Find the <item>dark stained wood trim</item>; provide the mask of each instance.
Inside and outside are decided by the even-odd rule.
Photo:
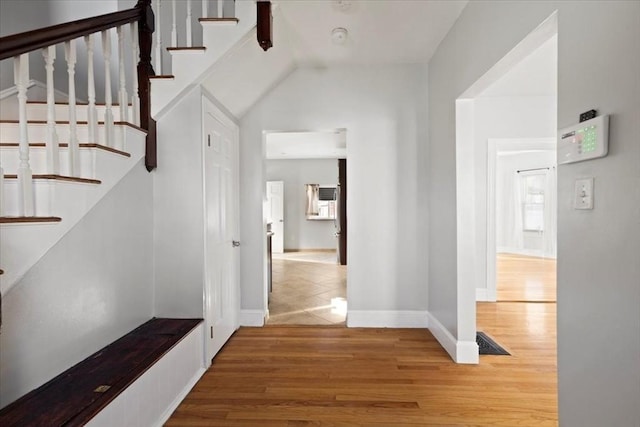
[[[340,187],[339,213],[340,221],[340,233],[338,245],[338,251],[339,263],[342,265],[347,265],[347,239],[348,235],[347,230],[347,159],[338,159],[338,179]]]
[[[80,143],[79,146],[81,148],[93,148],[102,150],[121,155],[127,157],[131,157],[130,153],[124,151],[118,150],[114,148],[99,144],[91,143]],[[46,143],[29,143],[29,147],[36,148],[42,148],[46,147]],[[0,143],[0,147],[19,147],[19,143]],[[68,143],[59,143],[59,148],[64,148],[68,147]]]
[[[150,76],[150,79],[156,80],[167,79],[173,79],[176,77],[173,75],[153,75],[155,76]]]
[[[202,46],[197,46],[199,47],[166,47],[167,51],[171,52],[176,51],[195,51],[197,52],[206,50],[206,47]]]
[[[9,223],[30,223],[51,222],[60,222],[62,218],[58,217],[37,217],[0,217],[0,223],[8,224]]]
[[[70,427],[84,425],[96,415],[181,341],[203,321],[202,319],[167,319],[155,318],[145,323],[82,361],[38,388],[0,410],[0,418],[4,427],[33,425]]]
[[[204,18],[199,18],[199,22],[219,22],[223,23],[228,22],[232,22],[239,23],[239,19],[234,17],[224,17],[220,18],[212,17],[202,17]]]
[[[92,184],[101,184],[101,180],[86,178],[74,177],[61,175],[51,174],[33,174],[32,177],[35,180],[41,179],[42,180],[55,180],[62,181],[83,183]],[[6,179],[17,179],[17,175],[13,174],[5,174],[4,177]]]
[[[27,105],[31,104],[38,105],[48,105],[47,101],[37,101],[33,100],[35,101],[27,101]],[[68,106],[69,104],[68,102],[60,101],[59,102],[55,102],[54,105],[61,105]],[[76,101],[76,106],[88,106],[88,103],[84,102],[80,102]],[[104,106],[107,104],[100,102],[96,102],[95,105],[98,106]],[[119,107],[120,104],[116,103],[111,103],[112,107]],[[126,105],[130,107],[133,105],[130,103]]]
[[[63,42],[92,34],[115,27],[140,20],[143,15],[143,11],[137,4],[134,8],[93,17],[12,35],[0,38],[0,60],[9,58]]]

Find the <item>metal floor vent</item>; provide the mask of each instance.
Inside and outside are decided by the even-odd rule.
[[[479,355],[509,355],[511,354],[504,349],[484,333],[478,331],[476,335],[476,341],[479,347]]]

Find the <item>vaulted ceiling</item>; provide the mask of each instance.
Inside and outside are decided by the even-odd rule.
[[[467,0],[353,0],[281,0],[273,2],[273,27],[274,47],[265,52],[257,45],[255,31],[247,35],[235,48],[219,61],[203,84],[236,117],[242,117],[254,103],[286,77],[291,71],[300,66],[313,66],[322,67],[338,65],[361,64],[365,65],[380,64],[424,63],[428,61],[467,3]],[[332,41],[332,31],[337,28],[347,29],[347,36],[342,45]]]

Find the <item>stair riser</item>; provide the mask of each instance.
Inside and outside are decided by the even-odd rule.
[[[94,141],[88,137],[88,124],[77,124],[77,132],[78,142],[83,143],[97,143],[103,145],[107,145],[105,141],[105,125],[98,125],[98,141]],[[0,141],[5,142],[17,142],[20,140],[19,123],[0,123]],[[126,142],[127,136],[131,130],[140,132],[126,125],[114,125],[114,141],[113,148],[120,150],[126,150]],[[29,142],[45,142],[47,139],[47,124],[29,124],[28,137]],[[68,124],[60,124],[56,126],[56,131],[59,143],[66,143],[69,141],[70,129]]]
[[[95,161],[96,149],[90,148],[80,148],[80,171],[76,174],[84,178],[96,178],[95,167]],[[30,165],[33,174],[51,174],[55,172],[48,169],[46,150],[44,147],[32,147],[30,151]],[[17,174],[19,163],[18,147],[13,147],[7,148],[0,148],[0,161],[4,170],[4,174]],[[70,176],[71,174],[69,167],[68,148],[60,148],[60,169],[56,174]]]
[[[48,117],[48,105],[39,103],[37,104],[27,104],[27,114],[28,120],[41,120],[46,121]],[[60,104],[55,104],[55,120],[60,121],[69,121],[69,109],[68,105]],[[121,119],[120,108],[119,106],[112,106],[112,113],[115,121],[128,121],[133,123],[132,114],[133,108],[128,106],[128,120]],[[88,121],[88,105],[76,105],[76,117],[78,121]],[[97,105],[96,108],[98,121],[104,121],[106,107],[103,105]]]

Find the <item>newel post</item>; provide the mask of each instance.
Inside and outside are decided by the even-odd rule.
[[[152,41],[153,33],[155,29],[154,13],[151,6],[151,0],[139,0],[135,7],[141,9],[142,12],[138,27],[140,54],[140,59],[137,67],[138,79],[138,91],[140,103],[140,127],[147,130],[145,164],[148,171],[152,171],[157,165],[156,138],[156,123],[151,116],[150,81],[150,77],[156,75],[151,62]]]

